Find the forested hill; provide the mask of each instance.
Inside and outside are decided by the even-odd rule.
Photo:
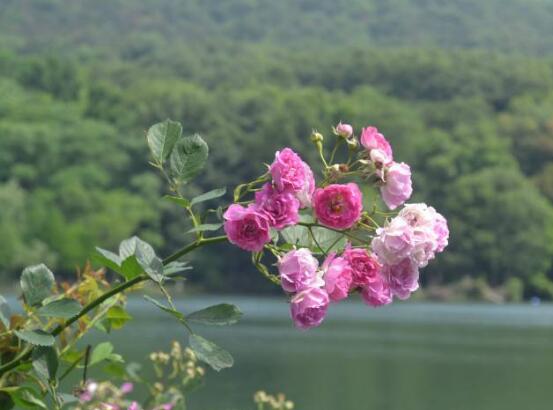
[[[201,132],[212,146],[208,174],[189,190],[191,196],[203,190],[235,185],[263,172],[262,162],[270,162],[276,150],[289,144],[308,157],[313,151],[309,137],[313,127],[329,135],[330,125],[344,119],[357,128],[373,123],[391,140],[398,158],[412,165],[416,195],[412,200],[432,203],[450,219],[451,241],[447,252],[427,269],[423,282],[452,283],[467,276],[508,289],[512,298],[535,295],[553,297],[553,54],[553,0],[362,1],[134,0],[0,0],[0,276],[9,281],[27,264],[45,262],[59,274],[69,274],[90,255],[96,244],[113,250],[121,239],[137,233],[166,255],[188,239],[180,209],[159,199],[166,193],[163,183],[147,164],[148,155],[144,139],[145,128],[168,117],[182,121],[186,132]],[[258,290],[266,284],[252,276],[245,252],[225,246],[216,252],[217,257],[202,252],[188,283],[223,291]]]
[[[139,45],[143,47],[167,46],[185,42],[229,40],[243,42],[270,43],[299,48],[309,45],[360,46],[385,46],[481,48],[526,54],[540,55],[553,54],[553,0],[277,0],[164,0],[146,1],[124,0],[40,0],[1,0],[0,5],[0,31],[25,50],[88,48]]]

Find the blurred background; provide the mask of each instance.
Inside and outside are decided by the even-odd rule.
[[[313,127],[330,136],[330,126],[341,120],[360,127],[376,125],[393,144],[397,158],[412,165],[416,201],[429,202],[450,220],[450,247],[424,270],[418,301],[373,311],[356,302],[339,307],[329,316],[328,325],[307,334],[291,330],[283,298],[267,301],[251,296],[228,296],[246,311],[245,323],[214,337],[226,338],[238,365],[199,393],[195,408],[243,409],[254,389],[285,390],[301,409],[520,409],[550,409],[553,356],[553,309],[544,303],[553,297],[553,0],[95,0],[0,0],[0,287],[9,293],[24,266],[44,261],[58,276],[70,278],[97,245],[114,250],[121,239],[137,234],[167,254],[188,240],[182,210],[159,198],[167,191],[161,179],[149,168],[144,133],[149,126],[168,117],[182,122],[186,132],[200,132],[212,147],[208,171],[189,191],[191,195],[222,186],[230,188],[263,172],[276,150],[288,144],[315,162],[309,136]],[[185,288],[196,293],[258,295],[275,292],[249,264],[249,255],[225,245],[199,254]],[[144,345],[126,346],[139,358],[154,347],[137,327],[120,338],[144,337]],[[145,324],[161,326],[164,322],[137,302],[136,313]],[[168,340],[181,330],[163,333]],[[519,304],[498,306],[482,302]]]

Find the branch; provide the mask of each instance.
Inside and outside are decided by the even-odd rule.
[[[82,308],[78,314],[59,325],[50,332],[52,336],[56,337],[68,327],[92,310],[110,298],[144,281],[151,279],[145,274],[141,274],[132,279],[122,283],[103,294]],[[209,244],[223,242],[227,240],[226,236],[219,236],[210,238],[198,240],[176,252],[163,260],[163,266],[196,249]],[[30,344],[21,353],[11,361],[1,366],[0,367],[0,378],[7,372],[14,369],[22,363],[29,360],[32,354],[33,348]],[[170,277],[175,275],[168,275]]]

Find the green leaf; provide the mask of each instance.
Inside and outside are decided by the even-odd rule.
[[[29,409],[34,409],[39,408],[48,410],[47,406],[43,401],[38,398],[39,395],[31,388],[26,386],[15,386],[11,387],[4,387],[0,388],[0,390],[10,395],[11,398],[15,404],[18,408]]]
[[[336,232],[320,227],[313,227],[312,231],[317,241],[325,251],[330,251],[343,248],[347,242],[347,238],[343,234]],[[315,243],[311,240],[311,247],[318,250],[318,248]]]
[[[161,259],[157,257],[153,248],[151,245],[134,236],[135,237],[122,241],[119,248],[120,258],[123,259],[122,272],[127,279],[130,279],[140,274],[144,271],[156,282],[160,282],[164,279],[163,272],[163,265]]]
[[[176,318],[178,320],[183,323],[186,321],[185,316],[181,313],[176,310],[164,305],[160,302],[152,298],[147,295],[144,295],[144,299],[145,299],[153,304],[160,309],[170,314]]]
[[[121,266],[120,273],[128,280],[132,279],[137,276],[141,275],[144,271],[144,269],[138,261],[136,256],[132,255],[124,260]]]
[[[7,331],[10,327],[11,310],[5,298],[1,295],[0,296],[0,320],[6,329]]]
[[[230,353],[220,347],[214,343],[196,334],[192,334],[189,339],[190,347],[196,354],[201,361],[203,361],[212,367],[215,371],[219,371],[225,368],[232,367],[234,363],[234,361]]]
[[[295,225],[286,228],[281,231],[280,232],[285,241],[291,244],[295,245],[299,247],[310,247],[311,243],[310,242],[309,233],[307,228],[303,226],[299,225]]]
[[[93,255],[93,257],[97,262],[110,269],[114,271],[119,272],[120,268],[122,262],[120,256],[116,254],[109,251],[96,247],[96,251]]]
[[[164,275],[173,275],[173,274],[187,270],[191,270],[193,268],[186,262],[174,261],[164,266]]]
[[[221,228],[223,225],[222,223],[219,223],[215,224],[201,224],[187,231],[187,233],[198,232],[211,231],[215,231]]]
[[[23,270],[20,281],[26,303],[32,306],[40,304],[44,299],[51,295],[55,284],[54,274],[43,264],[28,267]]]
[[[122,306],[113,306],[108,310],[106,314],[106,318],[109,322],[111,328],[116,330],[122,328],[125,324],[127,322],[133,318]]]
[[[181,138],[175,145],[170,157],[170,167],[172,176],[178,181],[183,182],[188,182],[194,178],[203,168],[207,159],[209,150],[207,143],[197,134],[192,136]]]
[[[153,157],[157,164],[162,164],[170,155],[176,143],[182,135],[182,126],[179,122],[175,122],[168,119],[163,122],[154,125],[147,131],[147,142]]]
[[[52,347],[40,346],[33,350],[32,358],[33,362],[33,366],[35,370],[40,376],[46,380],[55,380],[57,372],[59,365],[58,356],[56,350]]]
[[[78,301],[71,299],[65,298],[53,301],[41,307],[37,312],[39,316],[46,317],[52,317],[59,318],[68,319],[78,314],[82,308],[82,307]]]
[[[89,365],[91,366],[108,359],[112,356],[114,348],[110,342],[102,342],[95,347],[92,352],[90,358]]]
[[[199,203],[218,198],[226,194],[226,188],[218,188],[205,193],[200,195],[196,197],[191,200],[190,205],[192,206]]]
[[[182,207],[183,208],[187,208],[192,204],[187,199],[179,197],[167,195],[166,195],[162,198],[164,198]]]
[[[54,345],[55,341],[54,337],[48,333],[42,330],[21,330],[19,331],[15,331],[15,334],[22,340],[34,345],[41,346],[50,346]]]
[[[187,321],[210,325],[228,325],[236,323],[242,315],[242,313],[234,304],[222,304],[214,305],[187,315]]]

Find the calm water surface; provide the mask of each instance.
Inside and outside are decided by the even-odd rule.
[[[232,410],[253,409],[251,396],[258,389],[286,393],[300,410],[547,410],[553,409],[553,305],[533,306],[455,305],[404,303],[375,310],[358,303],[345,303],[332,307],[324,326],[305,332],[294,330],[288,317],[288,306],[283,299],[224,297],[191,299],[177,306],[184,312],[224,301],[236,303],[245,315],[240,323],[231,327],[198,329],[200,333],[228,349],[235,358],[235,366],[218,374],[208,373],[206,386],[191,397],[190,410]],[[131,300],[129,310],[136,320],[123,330],[111,335],[118,352],[135,361],[143,361],[150,351],[168,348],[171,340],[187,341],[183,327],[152,306],[139,300]]]

